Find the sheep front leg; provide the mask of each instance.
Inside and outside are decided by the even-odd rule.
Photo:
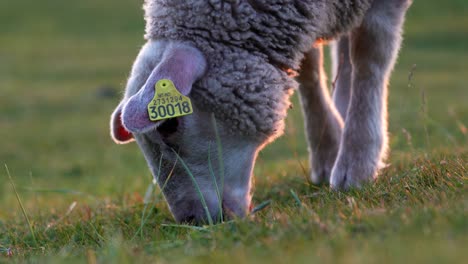
[[[311,175],[311,179],[313,183],[318,184],[324,182],[328,182],[338,150],[343,126],[343,122],[338,111],[334,108],[326,83],[326,77],[323,68],[323,54],[322,47],[314,47],[305,55],[298,80],[300,84],[299,90],[305,125],[306,135],[310,157]]]
[[[394,65],[401,42],[401,30],[406,10],[409,5],[410,0],[375,0],[372,6],[361,25],[351,33],[351,42],[350,53],[353,69],[351,98],[339,151],[337,159],[333,169],[330,183],[333,189],[347,189],[351,187],[358,187],[377,176],[378,169],[382,167],[387,149],[387,85],[390,73]]]

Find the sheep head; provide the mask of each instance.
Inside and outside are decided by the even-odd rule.
[[[193,114],[155,121],[151,120],[148,106],[155,97],[155,86],[162,80],[171,81],[181,95],[189,97],[194,83],[206,73],[207,65],[204,55],[197,49],[187,44],[173,43],[165,43],[153,48],[160,50],[152,55],[157,59],[152,68],[145,58],[137,59],[130,79],[143,75],[144,67],[151,67],[150,73],[140,87],[127,86],[126,95],[114,112],[111,119],[111,135],[118,144],[127,143],[136,140],[146,159],[151,171],[163,192],[171,211],[178,222],[206,223],[219,221],[227,217],[244,217],[248,212],[251,200],[251,174],[258,151],[263,143],[244,136],[231,134],[222,120],[215,121],[216,114],[202,109],[195,100],[192,105]]]

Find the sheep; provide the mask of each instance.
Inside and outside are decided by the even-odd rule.
[[[327,182],[336,190],[346,190],[353,187],[359,187],[377,177],[378,171],[383,164],[387,150],[387,84],[399,50],[404,16],[412,0],[146,0],[144,5],[146,25],[145,43],[135,61],[122,100],[111,117],[111,134],[116,143],[123,144],[136,140],[156,180],[161,187],[172,214],[178,222],[205,223],[216,216],[233,217],[245,217],[251,205],[252,171],[258,152],[283,133],[285,119],[293,90],[299,90],[306,130],[311,169],[311,180],[316,184]],[[155,86],[162,80],[170,80],[182,96],[189,96],[193,105],[193,114],[175,118],[155,121],[150,120],[148,107],[155,94]],[[335,73],[338,77],[332,98],[328,92],[322,62],[323,58],[322,43],[334,40]],[[197,191],[186,167],[191,171],[203,197]],[[217,134],[221,141],[222,155],[217,154]],[[212,115],[217,121],[214,128]]]

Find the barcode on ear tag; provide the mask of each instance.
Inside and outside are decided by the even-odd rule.
[[[148,109],[149,119],[152,121],[157,121],[172,118],[188,115],[193,113],[193,110],[190,98],[181,94],[176,88],[174,84],[171,80],[167,79],[161,79],[156,83],[155,88],[155,95],[151,102],[148,105]]]

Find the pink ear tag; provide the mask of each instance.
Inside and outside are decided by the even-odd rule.
[[[193,110],[190,98],[181,94],[176,88],[174,84],[171,80],[167,79],[161,79],[156,83],[155,88],[155,93],[154,97],[148,105],[148,112],[150,121],[158,121],[178,117],[192,114]]]

